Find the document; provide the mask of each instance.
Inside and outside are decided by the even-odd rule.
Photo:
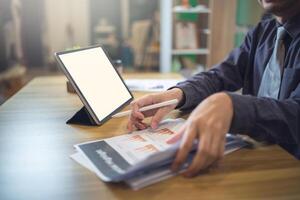
[[[124,182],[132,188],[136,190],[171,177],[177,175],[169,169],[171,164],[179,147],[180,141],[175,144],[167,144],[166,141],[176,134],[185,121],[184,119],[169,119],[162,122],[157,129],[154,130],[150,128],[141,131],[137,131],[132,133],[101,140],[84,143],[75,145],[77,152],[70,157],[86,168],[95,173],[102,180],[106,182]],[[226,139],[226,150],[225,154],[232,152],[245,146],[246,144],[243,140],[233,135],[227,134]],[[189,156],[188,161],[182,167],[181,172],[188,166],[192,159],[195,151],[192,151]],[[197,142],[195,140],[193,150],[196,150]]]
[[[179,82],[184,80],[172,79],[126,79],[125,82],[129,89],[129,90],[134,91],[153,92],[157,92],[164,91],[168,89],[173,86],[174,86]]]

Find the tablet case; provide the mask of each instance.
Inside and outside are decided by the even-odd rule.
[[[90,114],[86,108],[87,107],[84,107],[78,111],[75,115],[66,122],[68,124],[72,124],[90,126],[98,126],[102,124],[110,118],[110,116],[107,116],[101,123],[101,124],[97,124]],[[89,49],[93,48],[102,47],[99,45],[94,45],[96,46],[92,46],[80,49],[70,50],[62,52],[57,52],[55,53],[55,57],[62,68],[63,69],[63,73],[66,74],[66,75],[70,82],[70,80],[67,71],[64,70],[63,64],[59,57],[59,55],[66,53],[69,53],[77,51]],[[122,106],[124,106],[125,105],[133,99],[133,97],[129,90],[124,82],[124,81],[118,72],[116,68],[114,68],[124,84],[130,94],[131,98],[125,103]],[[118,61],[118,63],[115,61],[118,67],[119,65],[120,67],[120,61]],[[102,49],[106,55],[108,54]],[[109,58],[108,56],[107,56],[110,61],[112,62]],[[118,108],[121,108],[121,106],[120,107]]]
[[[76,114],[65,123],[69,124],[83,125],[88,126],[97,126],[97,125],[85,107],[81,108],[77,113],[74,113]]]

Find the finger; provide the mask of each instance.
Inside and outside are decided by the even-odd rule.
[[[222,158],[224,154],[225,142],[225,137],[220,137],[216,136],[216,137],[213,143],[212,142],[213,156],[214,154],[217,160],[218,160]]]
[[[134,120],[138,119],[143,120],[144,118],[144,116],[139,110],[140,107],[139,107],[138,103],[135,103],[131,105],[132,107],[132,111],[130,117],[130,119],[134,121]]]
[[[160,108],[162,109],[158,109],[154,116],[152,118],[151,122],[151,126],[154,130],[155,129],[157,128],[159,123],[168,112],[169,111],[165,108]]]
[[[210,160],[209,156],[211,142],[211,138],[209,135],[205,134],[206,135],[199,140],[198,149],[194,158],[192,162],[184,174],[185,176],[190,177],[195,176],[206,164]]]
[[[130,131],[133,131],[134,129],[134,125],[135,119],[132,119],[132,117],[130,114],[127,125],[127,129]]]
[[[127,125],[127,129],[131,131],[133,131],[136,123],[138,122],[136,121],[142,121],[145,117],[145,115],[139,111],[140,107],[145,106],[143,105],[148,105],[153,104],[155,97],[154,99],[153,95],[147,95],[137,100],[133,101],[130,103],[132,112],[129,118],[128,124]],[[137,125],[138,126],[141,128],[142,128],[141,126]]]
[[[147,125],[145,123],[141,122],[136,122],[134,125],[137,129],[142,130],[146,129],[147,127]]]
[[[131,102],[131,105],[136,104],[140,107],[141,107],[155,103],[157,101],[158,101],[153,94],[149,94],[151,95],[147,95],[140,98],[136,100]]]
[[[211,133],[212,138],[211,142],[211,146],[209,154],[208,159],[204,165],[201,169],[204,169],[209,167],[215,162],[219,159],[220,155],[219,156],[220,149],[220,145],[221,147],[223,143],[222,142],[223,138],[219,137],[219,135],[214,133],[214,134]]]
[[[132,116],[130,116],[127,124],[127,128],[129,131],[133,131],[134,129],[135,124],[142,121],[143,120],[142,116],[141,118],[136,118]]]
[[[133,123],[130,119],[127,124],[127,128],[130,132],[133,131],[133,127],[134,127]]]
[[[224,157],[225,143],[225,138],[222,142],[222,143],[219,147],[219,157],[212,163],[210,167],[213,169],[218,168],[219,168],[219,167],[221,164]]]
[[[138,109],[138,105],[134,104],[132,104],[132,112],[129,118],[128,124],[127,126],[130,131],[133,131],[135,124],[143,120],[144,118],[143,114],[137,111]]]
[[[171,166],[172,171],[178,171],[179,167],[184,163],[193,145],[194,140],[197,135],[197,131],[196,126],[192,123],[188,125],[183,135],[183,138],[176,156],[174,162],[173,160],[172,168]]]
[[[177,133],[171,138],[166,141],[167,144],[173,144],[177,142],[182,138],[183,132],[179,132],[181,133]]]
[[[158,107],[157,109],[153,109],[145,111],[142,112],[142,114],[146,117],[154,116],[155,114],[159,109]]]
[[[131,105],[137,105],[139,109],[134,111],[138,111],[144,115],[144,117],[147,117],[152,116],[156,113],[158,109],[152,109],[147,111],[141,112],[138,110],[141,108],[145,106],[146,106],[162,102],[163,101],[162,96],[164,95],[159,93],[157,94],[151,94],[143,97],[137,100],[132,102]]]
[[[225,136],[226,134],[221,132],[220,134],[220,130],[216,130],[212,133],[211,134],[212,138],[211,143],[211,150],[209,154],[209,159],[202,168],[203,169],[210,167],[212,165],[222,158],[224,156],[225,140],[226,140]]]
[[[131,119],[131,116],[127,124],[127,128],[129,131],[133,131],[135,128],[140,129],[144,129],[148,127],[148,125],[146,123],[142,122],[142,119],[138,119],[134,118]]]
[[[185,123],[180,129],[178,132],[179,133],[177,133],[171,138],[166,141],[167,144],[173,144],[180,140],[182,137],[185,130],[185,126],[186,128]]]

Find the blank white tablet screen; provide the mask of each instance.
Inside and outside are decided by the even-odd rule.
[[[100,121],[106,117],[119,107],[128,101],[131,97],[129,92],[123,83],[115,70],[104,52],[101,47],[93,48],[59,55],[59,57],[65,67],[73,79],[79,89],[88,103],[99,120]]]

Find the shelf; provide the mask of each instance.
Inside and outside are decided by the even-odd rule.
[[[200,2],[206,2],[199,6],[191,7],[185,7],[177,1],[173,0],[160,0],[161,18],[161,22],[160,26],[161,30],[160,47],[160,72],[168,72],[172,71],[171,66],[172,66],[173,56],[183,56],[192,55],[196,57],[196,61],[208,67],[213,66],[221,60],[232,50],[234,42],[234,35],[236,24],[235,15],[236,17],[236,9],[237,1],[235,0],[226,1],[222,0],[215,0],[197,1]],[[185,21],[190,21],[196,23],[197,27],[197,36],[199,36],[197,43],[199,45],[194,49],[176,49],[174,37],[175,33],[174,27],[179,20]],[[212,48],[215,51],[212,53]]]
[[[210,53],[208,49],[204,48],[199,48],[201,49],[173,49],[172,52],[173,55],[208,55]]]
[[[189,14],[193,13],[195,14],[199,13],[197,14],[205,13],[209,13],[211,12],[210,9],[205,6],[201,5],[199,5],[195,7],[186,8],[182,6],[176,6],[173,8],[173,12],[176,13],[191,13]]]

